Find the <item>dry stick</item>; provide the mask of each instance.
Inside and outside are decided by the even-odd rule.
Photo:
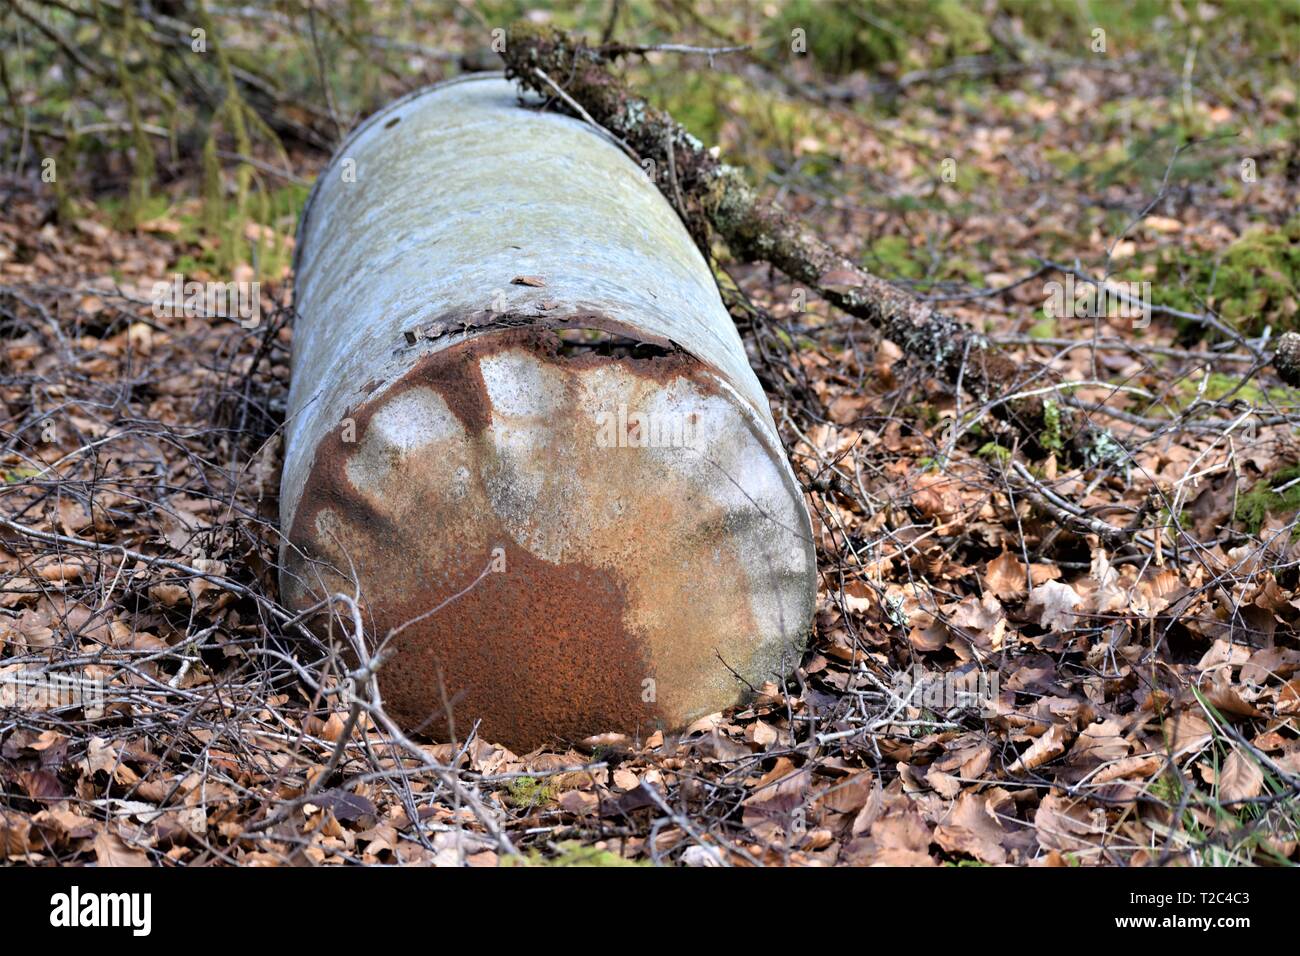
[[[548,96],[558,95],[569,108],[642,158],[651,158],[676,172],[672,185],[684,201],[687,223],[695,234],[706,233],[697,226],[707,222],[741,260],[767,262],[844,311],[870,324],[951,386],[958,383],[980,402],[988,403],[1035,378],[1057,383],[1059,376],[1036,362],[1018,362],[994,351],[983,335],[858,266],[777,206],[759,197],[738,170],[721,162],[667,113],[647,103],[610,72],[608,54],[547,26],[518,21],[511,26],[503,54],[507,75],[524,87]],[[1048,414],[1058,413],[1062,431],[1072,435],[1073,450],[1081,457],[1104,448],[1111,457],[1119,446],[1100,429],[1084,426],[1083,415],[1050,402],[1038,393],[996,404],[992,412],[1018,426],[1032,443],[1045,431]]]
[[[363,689],[356,699],[365,701],[360,705],[374,721],[383,727],[397,744],[421,761],[425,769],[434,773],[471,811],[504,853],[514,854],[514,848],[505,832],[497,825],[492,813],[463,782],[454,768],[443,766],[397,728],[384,710],[374,676],[381,662],[373,659],[366,650],[364,640],[359,633],[348,635],[362,665],[351,675]],[[208,581],[226,590],[255,601],[286,628],[301,628],[307,612],[292,614],[253,590],[221,575],[204,571],[190,565],[129,549],[73,536],[41,531],[0,516],[0,526],[34,540],[102,552],[121,553],[124,558],[193,575]],[[361,626],[354,602],[345,595],[334,594],[327,603],[341,603],[352,607],[355,629]]]
[[[1053,492],[1032,475],[1021,462],[1012,460],[1011,468],[1024,483],[1021,492],[1027,495],[1058,522],[1079,532],[1095,534],[1111,545],[1124,545],[1130,543],[1134,534],[1134,529],[1120,529],[1086,513],[1083,509]]]
[[[346,675],[353,681],[356,691],[352,699],[347,720],[328,764],[303,795],[283,805],[277,813],[249,828],[253,832],[281,821],[295,807],[309,801],[319,790],[340,764],[344,751],[363,712],[384,729],[392,740],[421,761],[424,767],[433,772],[448,785],[454,795],[467,806],[497,844],[499,851],[509,854],[516,852],[507,834],[496,822],[492,813],[482,802],[472,788],[465,785],[454,768],[443,766],[417,744],[404,735],[388,716],[383,706],[377,679],[383,661],[382,656],[370,654],[365,641],[361,612],[355,600],[343,594],[335,593],[319,604],[341,604],[349,608],[352,630],[345,631],[359,665]],[[459,594],[440,604],[439,609],[457,598]]]
[[[1246,750],[1252,758],[1266,767],[1295,790],[1300,788],[1300,777],[1279,765],[1264,752],[1253,744],[1225,720],[1217,719],[1199,689],[1195,694],[1195,699],[1213,728],[1223,732]]]

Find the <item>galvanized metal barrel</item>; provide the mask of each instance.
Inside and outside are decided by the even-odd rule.
[[[481,736],[519,749],[612,731],[645,736],[724,708],[797,663],[814,611],[815,559],[808,512],[777,435],[771,412],[706,263],[677,216],[640,167],[589,125],[521,104],[513,85],[495,74],[470,76],[409,95],[374,115],[350,136],[312,190],[298,232],[291,389],[282,488],[281,584],[285,603],[304,609],[330,591],[358,592],[370,638],[393,652],[380,677],[389,713],[409,728],[462,738],[477,723]]]

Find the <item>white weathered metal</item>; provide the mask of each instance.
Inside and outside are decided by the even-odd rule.
[[[521,104],[513,86],[498,75],[478,74],[415,93],[376,113],[350,136],[317,182],[300,222],[297,246],[293,367],[282,489],[282,588],[287,602],[304,607],[324,591],[357,584],[376,639],[391,633],[396,655],[382,678],[390,708],[409,725],[460,732],[481,718],[484,736],[518,746],[612,730],[634,732],[690,720],[736,701],[746,682],[756,685],[795,663],[814,611],[815,561],[807,509],[779,442],[770,410],[707,265],[671,207],[635,163],[583,122]]]

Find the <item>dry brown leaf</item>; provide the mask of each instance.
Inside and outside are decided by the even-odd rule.
[[[932,841],[931,831],[921,814],[911,807],[894,810],[876,820],[870,828],[871,839],[880,850],[889,851],[928,852],[929,845]]]
[[[174,607],[189,596],[189,591],[183,586],[167,583],[160,583],[151,586],[148,591],[150,596],[167,607]]]
[[[1210,684],[1201,688],[1205,697],[1217,710],[1233,715],[1247,717],[1256,717],[1262,715],[1260,710],[1242,697],[1240,689],[1229,683],[1228,671],[1224,670],[1213,671],[1213,678]]]
[[[31,820],[20,814],[0,810],[0,858],[20,858],[26,855],[31,848],[30,842]]]
[[[1042,800],[1034,816],[1035,834],[1038,842],[1044,849],[1078,853],[1096,849],[1100,846],[1106,831],[1106,822],[1104,812],[1090,809],[1084,800],[1067,798],[1055,793],[1048,793]]]
[[[579,816],[589,815],[597,810],[600,802],[598,795],[592,792],[583,790],[569,790],[562,794],[557,801],[562,809],[569,813]]]
[[[1114,761],[1127,756],[1131,748],[1131,744],[1123,735],[1123,725],[1117,720],[1111,719],[1099,724],[1091,724],[1082,730],[1071,749],[1069,762],[1076,766],[1087,766]]]
[[[1001,604],[992,593],[986,592],[980,600],[971,595],[960,602],[950,615],[950,627],[961,637],[987,650],[997,650],[1001,647],[1006,629],[1006,620]]]
[[[952,637],[948,628],[938,621],[932,620],[926,627],[914,627],[909,630],[908,641],[917,651],[929,653],[941,650],[947,646]]]
[[[1218,794],[1221,801],[1229,802],[1248,799],[1258,796],[1262,790],[1264,779],[1262,771],[1255,759],[1238,749],[1234,749],[1228,755],[1220,769],[1218,783]]]
[[[1096,784],[1102,784],[1116,780],[1136,778],[1143,779],[1150,777],[1159,771],[1166,765],[1166,760],[1161,756],[1149,754],[1145,755],[1126,757],[1100,769],[1090,780]]]
[[[83,772],[88,775],[101,771],[112,773],[116,767],[120,765],[121,755],[121,744],[110,741],[104,738],[93,737],[88,740],[86,754],[82,764]]]
[[[1068,742],[1066,728],[1059,724],[1053,724],[1044,733],[1034,740],[1031,745],[1007,770],[1012,773],[1022,772],[1034,769],[1064,753]]]
[[[925,782],[941,796],[947,799],[952,799],[960,793],[963,785],[959,778],[936,768],[932,765],[924,776]]]
[[[745,740],[762,748],[767,748],[778,740],[778,733],[773,727],[759,719],[745,729]]]
[[[146,867],[151,865],[147,854],[129,847],[116,835],[105,829],[97,834],[94,841],[94,850],[98,866],[103,867]]]
[[[1027,596],[1029,588],[1026,565],[1013,554],[1005,552],[988,562],[984,579],[984,587],[1002,600],[1020,600]]]
[[[1199,715],[1188,711],[1183,711],[1175,714],[1166,721],[1164,729],[1169,738],[1169,744],[1173,756],[1177,757],[1198,749],[1212,738],[1212,729],[1206,720]]]
[[[961,512],[963,503],[961,494],[962,482],[952,476],[930,472],[922,475],[915,480],[912,487],[912,505],[925,517],[947,521]]]
[[[818,798],[819,805],[829,810],[840,813],[857,813],[869,800],[876,786],[875,775],[868,770],[854,773],[843,779],[832,782],[823,790]]]
[[[806,828],[807,821],[803,818],[806,805],[811,774],[807,767],[791,771],[771,781],[770,773],[757,785],[753,793],[743,801],[742,823],[761,841],[772,842],[798,829]]]
[[[1007,852],[1002,843],[1007,834],[995,816],[995,807],[1008,797],[1002,789],[979,794],[967,792],[958,797],[949,816],[934,831],[934,841],[950,853],[969,855],[988,864],[1001,865],[1007,861]]]
[[[44,565],[36,571],[38,576],[47,582],[66,582],[79,580],[84,572],[84,568],[82,564],[71,562]]]
[[[48,832],[53,832],[60,840],[85,838],[93,835],[101,822],[80,815],[63,805],[40,811],[32,817],[32,822]]]
[[[1040,625],[1053,631],[1072,631],[1077,625],[1077,614],[1075,610],[1083,603],[1083,598],[1069,585],[1054,581],[1049,581],[1034,588],[1029,595],[1028,610],[1038,609],[1038,618]]]
[[[1280,717],[1300,715],[1300,678],[1296,678],[1287,682],[1278,693],[1275,712]]]

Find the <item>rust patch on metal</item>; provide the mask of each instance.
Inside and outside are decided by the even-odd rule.
[[[422,358],[395,388],[404,389],[419,384],[434,388],[442,395],[448,406],[471,435],[481,432],[491,423],[491,404],[479,365],[482,352],[466,343],[466,347],[454,347]],[[401,393],[390,391],[389,398]]]
[[[553,478],[514,474],[489,439],[494,411],[482,364],[494,356],[524,356],[563,377],[566,403],[580,376],[612,365],[645,382],[646,394],[685,379],[698,395],[718,395],[718,383],[697,360],[680,351],[641,360],[564,351],[554,331],[530,328],[489,331],[420,358],[403,377],[350,413],[358,441],[346,443],[338,427],[319,446],[294,518],[287,560],[297,584],[286,588],[286,603],[304,608],[325,590],[353,590],[347,569],[355,566],[373,643],[464,590],[501,551],[506,570],[486,574],[470,591],[396,635],[380,681],[389,710],[404,726],[439,737],[464,736],[479,718],[482,736],[523,751],[558,738],[575,739],[608,729],[647,734],[656,726],[680,726],[701,700],[714,709],[729,702],[716,677],[703,691],[690,683],[702,669],[719,670],[715,655],[740,664],[756,628],[740,582],[744,577],[737,555],[727,553],[726,514],[693,488],[637,486],[644,463],[604,448],[599,456],[576,446],[575,431],[537,457],[588,477],[589,500],[572,502],[579,553],[546,561],[515,539],[527,515],[506,520],[494,510],[493,484]],[[375,425],[376,416],[403,400],[432,403],[436,394],[463,430],[406,448]],[[594,531],[582,524],[588,516],[626,508],[626,522]],[[700,633],[702,621],[717,622],[721,634]],[[645,695],[647,677],[660,682],[657,694]],[[374,472],[358,479],[358,460]],[[528,533],[546,534],[545,519]],[[674,550],[680,543],[687,551],[678,563]]]
[[[608,572],[578,564],[553,565],[502,538],[506,572],[488,574],[468,593],[395,639],[397,665],[384,675],[386,696],[392,703],[392,715],[409,726],[438,737],[469,732],[469,718],[482,717],[484,737],[524,749],[553,738],[576,740],[591,734],[593,727],[616,725],[648,734],[661,716],[655,706],[641,701],[640,686],[650,667],[643,644],[624,625],[626,596],[621,582]],[[390,604],[385,613],[408,620],[428,610],[428,598]],[[489,551],[466,560],[467,586],[492,559]],[[450,727],[441,697],[445,687],[456,724]]]

